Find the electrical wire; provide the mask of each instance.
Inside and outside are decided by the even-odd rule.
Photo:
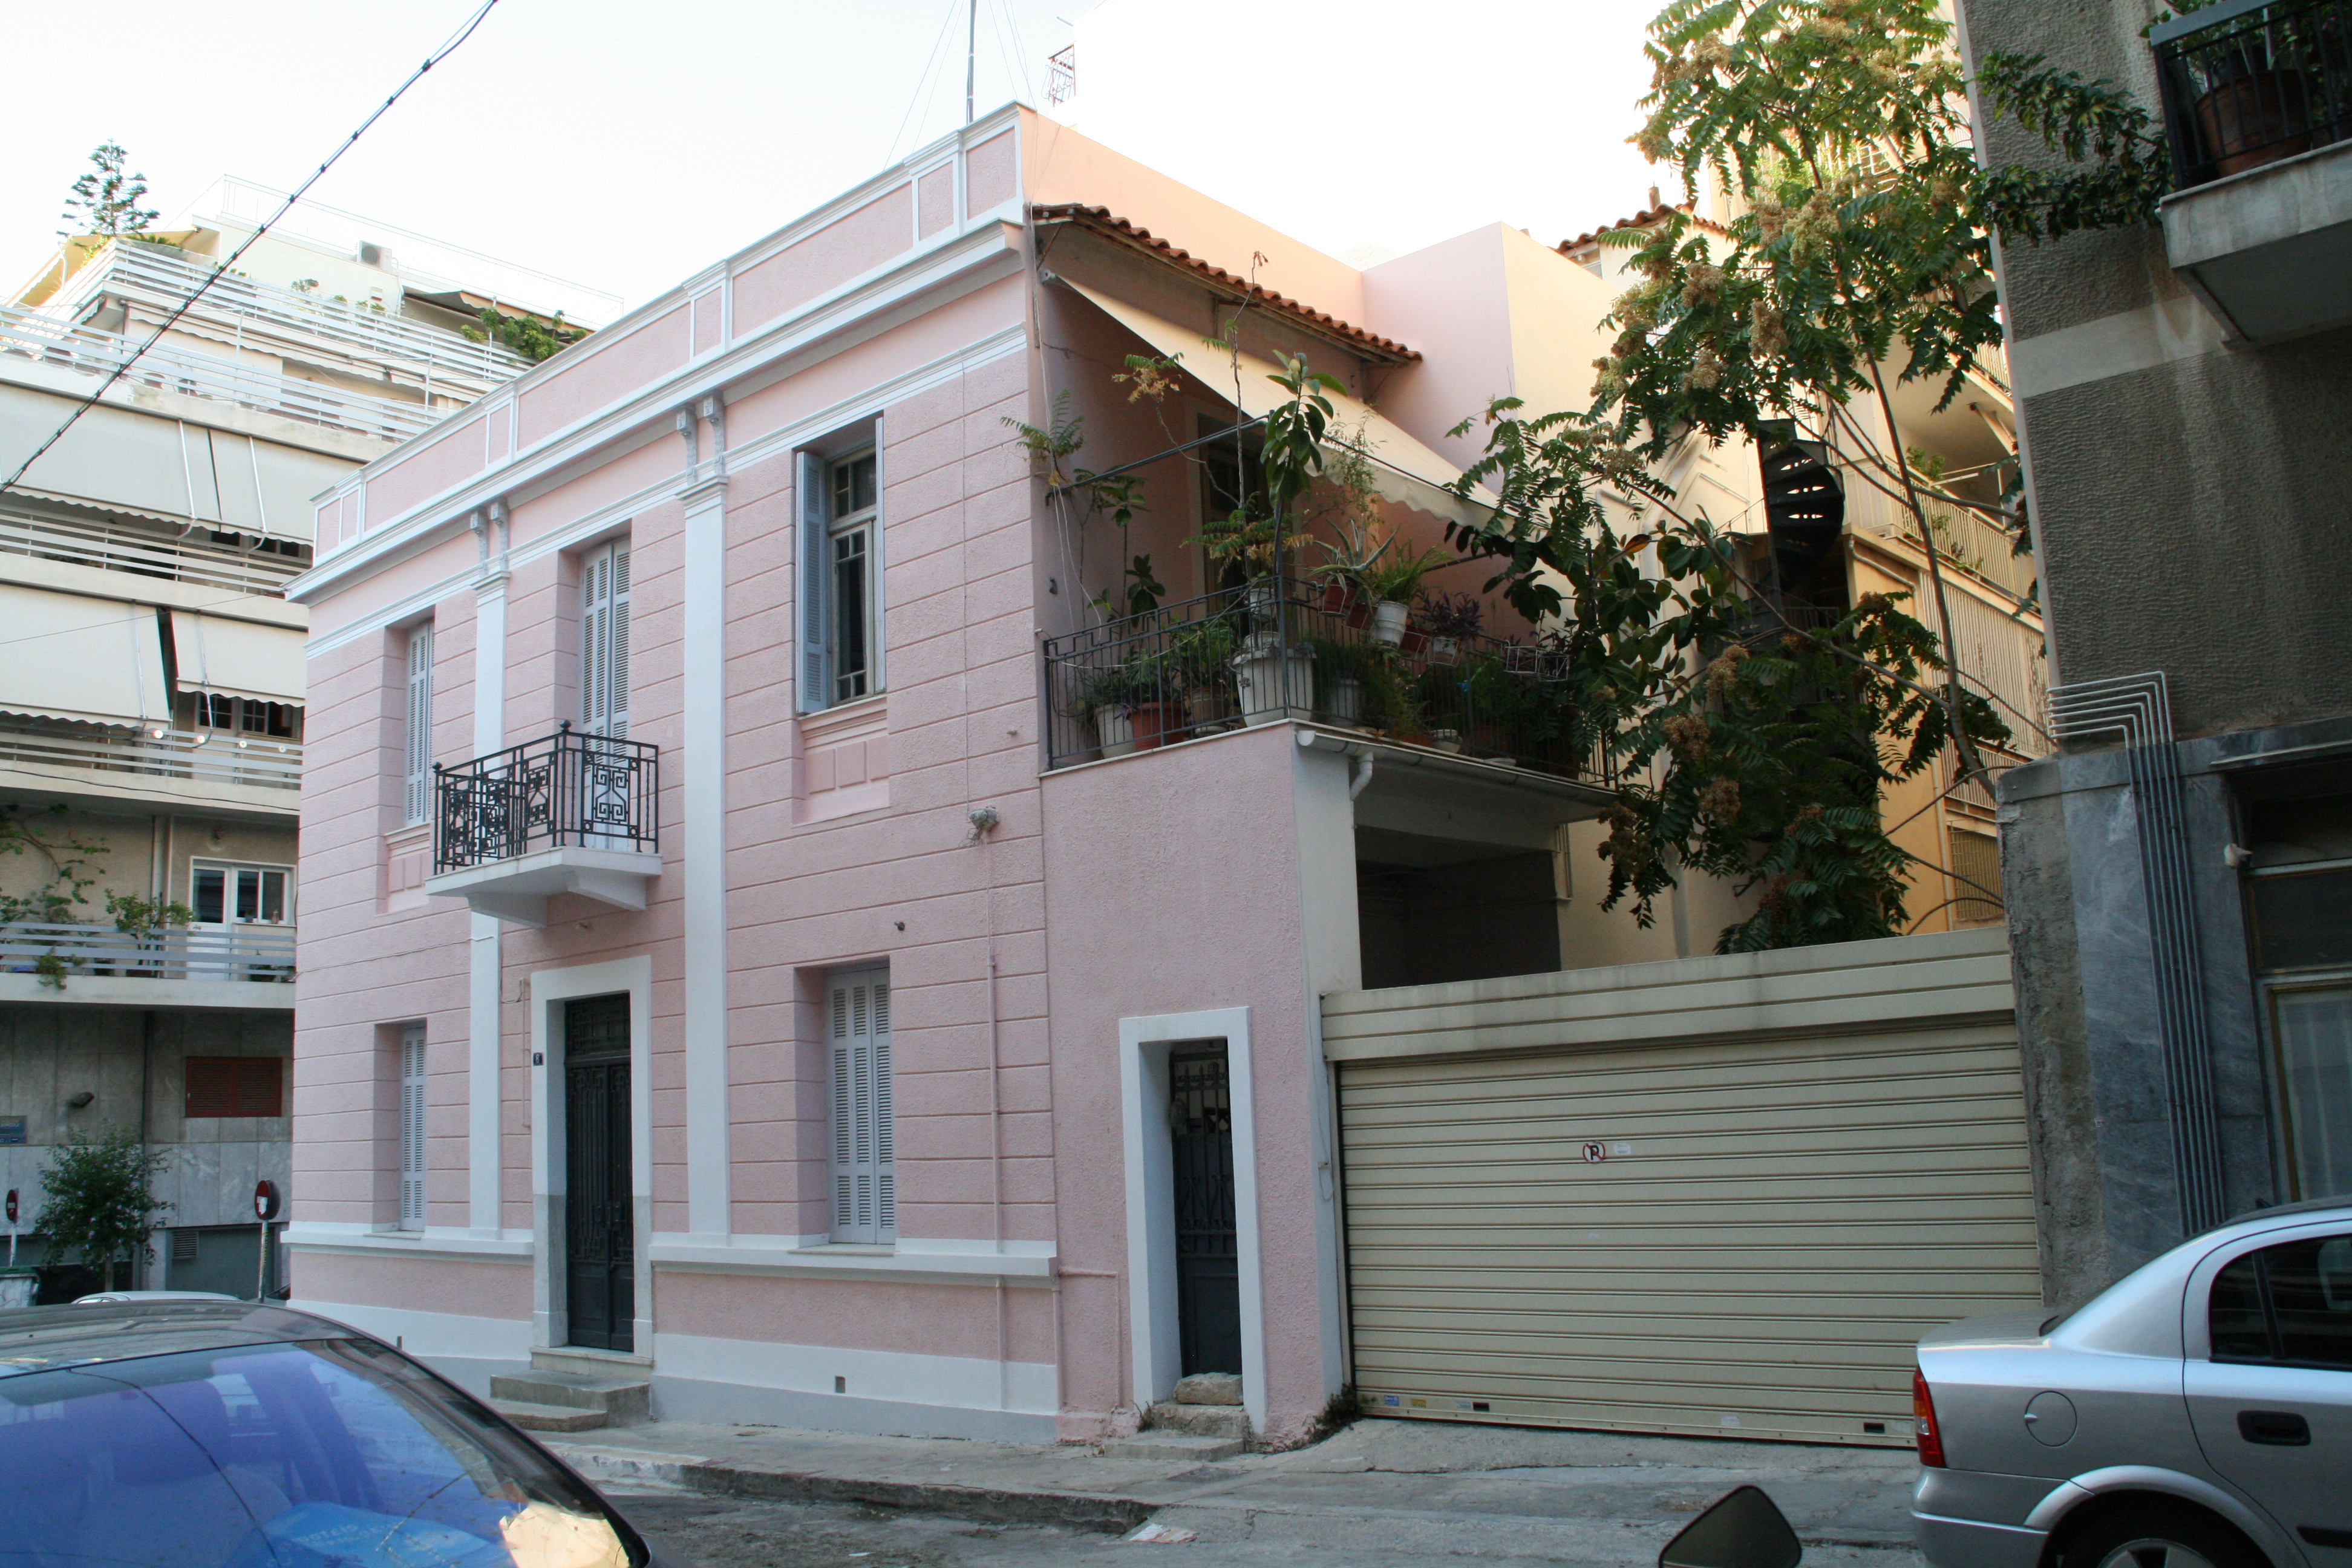
[[[898,147],[924,99],[926,88],[938,63],[950,26],[959,8],[967,0],[950,0],[939,33],[927,58],[907,110],[886,154],[886,162],[896,162]]]
[[[255,244],[290,211],[307,192],[430,69],[465,43],[486,18],[499,0],[485,0],[467,20],[436,49],[320,163],[245,241],[173,309],[138,348],[113,369],[96,388],[82,399],[55,431],[24,459],[0,486],[0,489],[16,488],[32,466],[65,436],[74,424],[110,389]]]

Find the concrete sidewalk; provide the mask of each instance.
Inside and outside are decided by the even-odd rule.
[[[608,1429],[551,1444],[593,1481],[615,1492],[669,1486],[709,1494],[779,1500],[859,1503],[942,1513],[968,1520],[1122,1532],[1147,1521],[1194,1532],[1202,1542],[1297,1542],[1321,1549],[1434,1557],[1477,1556],[1599,1565],[1648,1564],[1682,1523],[1735,1486],[1754,1482],[1776,1499],[1807,1544],[1807,1563],[1916,1568],[1906,1507],[1916,1465],[1909,1452],[1366,1419],[1314,1447],[1197,1464],[1180,1458],[1102,1458],[1080,1445],[1033,1446],[666,1423]]]

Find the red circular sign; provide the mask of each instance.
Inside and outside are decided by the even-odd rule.
[[[5,1215],[7,1222],[13,1226],[17,1221],[19,1210],[18,1190],[10,1188],[6,1193],[5,1201]]]
[[[274,1183],[264,1180],[257,1183],[254,1194],[254,1206],[257,1219],[266,1223],[278,1218],[281,1205],[279,1194]]]

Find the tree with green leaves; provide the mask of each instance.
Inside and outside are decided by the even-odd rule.
[[[1601,852],[1612,864],[1606,908],[1628,900],[1640,921],[1685,870],[1721,876],[1755,900],[1755,913],[1719,934],[1730,951],[1894,934],[1906,929],[1909,861],[1881,820],[1884,786],[1927,772],[1951,749],[1964,775],[1988,777],[1982,747],[2009,740],[2011,723],[1951,666],[1942,508],[2000,510],[1956,493],[1901,440],[1895,390],[1923,381],[1948,405],[2001,342],[1989,238],[1978,222],[1964,79],[1933,0],[1676,0],[1652,23],[1653,90],[1637,145],[1680,173],[1692,203],[1712,182],[1735,215],[1717,228],[1680,211],[1616,235],[1642,279],[1615,302],[1591,410],[1528,418],[1507,398],[1487,411],[1488,448],[1463,486],[1484,482],[1500,500],[1482,524],[1455,530],[1456,543],[1498,563],[1494,582],[1525,615],[1557,617],[1577,710],[1617,763],[1623,784]],[[1792,430],[1854,485],[1874,488],[1908,516],[1924,557],[1929,629],[1893,595],[1866,595],[1828,628],[1798,626],[1766,585],[1745,580],[1731,543],[1654,476],[1686,443],[1742,438],[1769,448]],[[1642,531],[1622,537],[1601,497],[1631,497]]]
[[[149,193],[144,174],[126,173],[127,151],[110,140],[99,145],[88,155],[91,168],[74,182],[61,220],[69,226],[58,232],[64,237],[92,236],[107,237],[139,235],[161,216],[158,211],[137,205]]]
[[[566,325],[561,311],[547,321],[531,315],[509,315],[486,305],[478,313],[479,327],[460,327],[461,335],[473,342],[490,342],[508,348],[530,363],[541,363],[591,335],[588,329]]]
[[[107,1288],[113,1289],[121,1262],[149,1255],[148,1240],[172,1205],[154,1197],[153,1184],[166,1163],[165,1156],[146,1147],[132,1129],[121,1129],[94,1137],[78,1131],[57,1149],[40,1176],[47,1197],[33,1227],[48,1237],[53,1261],[62,1253],[75,1253],[86,1266],[104,1270]]]

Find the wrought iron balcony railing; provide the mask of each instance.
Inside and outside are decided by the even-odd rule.
[[[567,721],[555,734],[453,766],[436,765],[435,872],[440,874],[489,865],[548,848],[581,847],[657,853],[657,748],[653,744],[573,731]]]
[[[1541,644],[1405,624],[1402,605],[1370,606],[1333,583],[1268,578],[1048,641],[1045,647],[1049,766],[1057,767],[1150,749],[1248,725],[1291,718],[1359,731],[1397,742],[1604,784],[1609,768],[1599,728],[1579,714],[1556,674],[1556,657]]]
[[[2199,185],[2352,137],[2352,0],[2224,0],[2157,26],[2149,34],[2158,62],[2176,190]]]

